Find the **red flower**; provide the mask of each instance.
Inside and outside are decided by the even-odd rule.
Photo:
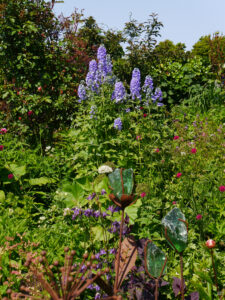
[[[197,149],[196,148],[192,148],[191,151],[191,153],[195,154],[197,151]]]
[[[176,201],[173,201],[172,204],[175,205],[176,205]]]
[[[144,192],[143,193],[142,191],[141,196],[143,199],[146,195],[146,193]]]
[[[8,176],[8,179],[13,179],[14,176],[11,172]]]
[[[210,249],[215,247],[216,246],[216,242],[214,240],[210,239],[208,240],[207,240],[206,244],[205,242],[206,247]]]
[[[3,151],[4,147],[3,145],[0,145],[0,151]]]
[[[155,151],[157,153],[160,151],[158,147]]]
[[[144,108],[145,107],[140,107],[140,110],[143,110]]]
[[[19,117],[17,118],[20,120],[23,118]]]
[[[180,172],[176,174],[177,179],[178,178],[182,176],[182,172],[181,174]]]
[[[175,140],[179,139],[179,136],[174,136],[173,140],[174,139]]]
[[[42,87],[40,87],[42,86],[38,87],[38,91],[41,92],[42,91]]]
[[[197,220],[201,220],[202,219],[202,215],[200,214],[199,213],[196,217]]]
[[[225,192],[225,186],[220,186],[219,188],[220,192]]]
[[[147,116],[146,112],[145,114],[144,112],[143,117],[146,118]]]
[[[33,113],[33,111],[28,111],[27,115],[28,113],[28,116],[31,116]]]

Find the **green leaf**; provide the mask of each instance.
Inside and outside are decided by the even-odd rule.
[[[0,190],[0,202],[4,202],[5,200],[5,195],[4,191]]]
[[[96,226],[91,228],[91,233],[94,237],[93,240],[96,241],[104,241],[109,240],[112,236],[112,234],[110,233],[101,226]]]
[[[41,178],[34,178],[29,180],[30,185],[37,185],[41,186],[42,185],[51,184],[55,182],[55,180],[51,178],[43,177],[39,177]]]
[[[24,166],[19,166],[15,164],[11,164],[10,166],[9,164],[9,169],[18,180],[21,176],[22,176],[26,174],[26,168],[25,164]]]
[[[125,209],[125,213],[127,213],[130,219],[130,224],[134,224],[134,223],[138,216],[138,210],[141,205],[142,205],[142,202],[139,198],[135,203],[129,206]]]

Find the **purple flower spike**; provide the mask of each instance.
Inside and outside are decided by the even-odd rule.
[[[112,97],[112,99],[115,99],[115,102],[118,103],[125,99],[126,95],[125,87],[124,86],[122,82],[117,82],[115,83],[115,87]]]
[[[80,99],[81,100],[85,100],[86,98],[86,91],[85,86],[81,83],[78,88],[78,95]]]
[[[102,195],[106,194],[106,190],[104,189],[101,190],[101,195]]]
[[[120,118],[118,118],[114,120],[114,128],[119,130],[120,132],[122,129],[122,122]]]
[[[132,73],[132,78],[130,84],[130,89],[133,101],[136,98],[141,99],[141,95],[140,93],[141,89],[140,84],[140,79],[141,75],[140,74],[140,70],[137,68],[135,68]]]
[[[97,58],[99,61],[103,60],[107,59],[106,58],[107,53],[105,48],[102,44],[98,49],[97,54]]]

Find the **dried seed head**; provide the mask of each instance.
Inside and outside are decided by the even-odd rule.
[[[83,256],[84,259],[87,259],[88,257],[88,253],[85,253]]]
[[[46,251],[42,251],[41,254],[42,256],[46,256]]]
[[[69,247],[65,247],[64,250],[64,252],[68,252],[69,251]]]
[[[109,273],[110,269],[108,268],[106,268],[105,271],[105,273]]]
[[[73,257],[76,253],[76,251],[74,250],[73,251],[72,249],[71,254]]]
[[[59,261],[54,261],[53,264],[54,266],[58,266],[59,265]]]
[[[68,282],[73,282],[74,278],[71,276],[68,277]]]
[[[91,260],[95,260],[96,259],[95,255],[91,255]]]

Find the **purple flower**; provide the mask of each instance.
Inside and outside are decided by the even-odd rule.
[[[78,88],[78,95],[80,99],[79,98],[79,102],[81,102],[81,100],[85,100],[86,98],[86,90],[84,84],[81,83]]]
[[[94,59],[90,61],[89,64],[89,72],[94,73],[97,71],[98,66],[96,60],[94,60]]]
[[[120,102],[120,101],[125,99],[126,95],[126,93],[125,88],[122,82],[116,82],[115,84],[115,88],[113,94],[112,93],[112,98],[113,100],[114,98],[116,103]]]
[[[113,248],[109,250],[109,253],[112,254],[116,254],[116,250],[117,249]]]
[[[101,214],[100,211],[94,211],[94,213],[93,214],[95,218],[99,218]]]
[[[112,205],[108,207],[107,210],[111,211],[112,215],[114,213],[115,209],[116,208]]]
[[[89,63],[89,72],[87,74],[86,78],[86,82],[87,86],[92,88],[93,91],[94,85],[95,75],[97,71],[98,66],[96,61],[95,60],[91,60]]]
[[[130,108],[128,108],[124,110],[126,111],[124,112],[129,113],[131,111]]]
[[[162,101],[163,97],[162,99],[162,92],[160,88],[156,88],[154,95],[152,97],[153,103],[157,102],[155,101],[159,102],[157,101]]]
[[[132,73],[132,78],[130,84],[130,89],[133,101],[135,98],[135,97],[139,99],[141,99],[141,95],[140,93],[141,89],[140,84],[140,72],[138,68],[135,68]]]
[[[97,54],[97,59],[100,61],[106,59],[106,57],[107,53],[105,48],[102,44],[98,49]]]
[[[100,255],[105,255],[106,253],[107,252],[103,249],[100,250]]]
[[[85,215],[87,217],[93,216],[93,209],[87,208],[89,209],[84,210],[83,215]]]
[[[101,299],[101,297],[100,293],[96,293],[95,296],[94,300],[95,299]]]
[[[145,79],[144,85],[142,89],[144,89],[142,90],[146,93],[146,97],[149,97],[153,89],[153,80],[151,76],[149,75],[147,75]]]
[[[96,194],[97,193],[93,193],[87,197],[87,200],[93,200],[95,198]]]
[[[102,195],[106,194],[106,190],[104,189],[101,190],[101,195]]]
[[[81,215],[82,211],[82,209],[78,208],[73,208],[72,211],[73,209],[74,213],[72,216],[72,220],[73,220],[79,215]]]
[[[93,117],[96,113],[96,106],[92,105],[94,106],[91,106],[91,109],[89,113],[91,115],[90,118],[94,118]]]
[[[109,215],[105,212],[103,212],[102,215],[103,218],[107,218],[105,217]]]
[[[118,131],[122,130],[122,122],[120,118],[118,118],[114,120],[114,128],[120,130]]]

